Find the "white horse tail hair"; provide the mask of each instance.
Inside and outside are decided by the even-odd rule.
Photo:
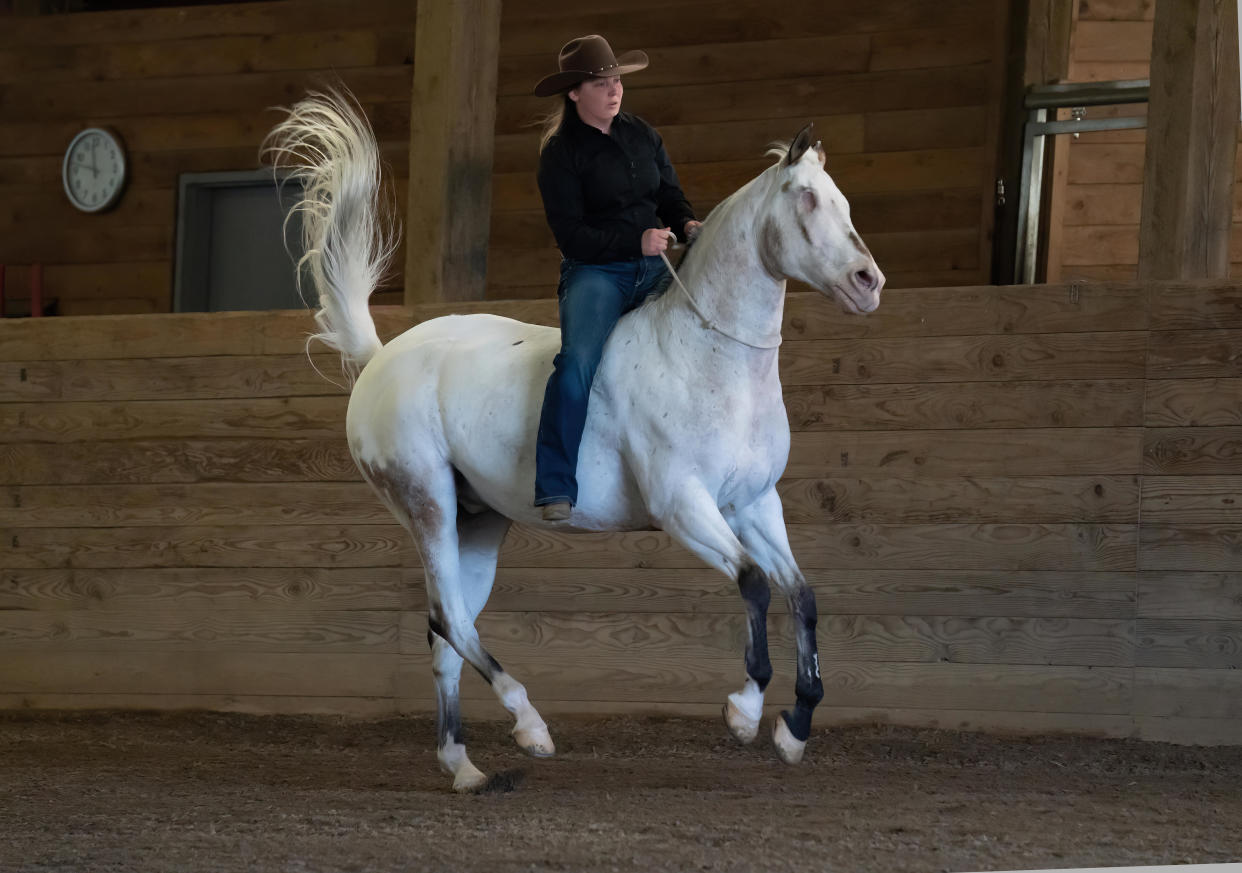
[[[296,266],[297,287],[304,300],[303,275],[308,273],[318,296],[318,309],[314,317],[321,331],[311,336],[340,353],[344,370],[351,383],[382,346],[367,301],[386,273],[400,236],[388,202],[381,206],[382,183],[381,162],[374,134],[355,98],[342,87],[309,94],[292,107],[264,141],[263,153],[272,157],[273,163],[290,171],[286,179],[302,181],[304,198],[288,213],[302,215],[304,252]]]

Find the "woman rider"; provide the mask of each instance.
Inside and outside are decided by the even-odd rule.
[[[660,256],[676,238],[687,239],[699,228],[657,132],[639,116],[620,112],[623,90],[620,76],[647,67],[647,54],[633,50],[617,58],[603,36],[591,35],[569,41],[559,52],[559,71],[542,79],[534,90],[538,97],[561,95],[560,104],[546,122],[540,148],[538,181],[547,220],[563,257],[558,291],[562,345],[546,387],[537,440],[535,498],[545,520],[567,520],[577,499],[576,465],[592,382],[606,341],[619,319],[650,295],[663,292],[671,278]]]

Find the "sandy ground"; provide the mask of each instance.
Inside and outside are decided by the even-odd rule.
[[[484,769],[505,774],[499,790],[473,796],[455,796],[434,761],[432,720],[414,717],[364,721],[315,717],[261,717],[205,713],[0,713],[0,870],[7,871],[479,871],[957,871],[1242,861],[1242,748],[1200,748],[1066,737],[1014,738],[882,726],[816,730],[802,766],[792,769],[777,762],[766,737],[743,749],[713,720],[656,718],[558,719],[549,723],[559,747],[556,759],[535,761],[521,755],[500,723],[474,724],[468,737],[473,759]]]

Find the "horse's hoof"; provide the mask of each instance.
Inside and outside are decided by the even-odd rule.
[[[488,777],[467,761],[458,770],[454,775],[453,790],[458,793],[471,793],[477,791],[487,783]]]
[[[773,741],[777,755],[785,764],[794,765],[801,762],[807,742],[795,738],[788,728],[783,717],[779,715],[775,720],[773,735]]]
[[[546,726],[540,726],[535,728],[522,730],[514,729],[513,736],[516,743],[527,754],[537,758],[547,758],[555,755],[555,746]]]
[[[732,700],[727,700],[722,710],[724,720],[728,729],[734,738],[743,745],[751,743],[757,736],[760,724],[760,719],[751,719],[735,706]]]

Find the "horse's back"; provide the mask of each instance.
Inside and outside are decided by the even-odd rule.
[[[365,367],[351,393],[347,429],[354,455],[402,456],[410,452],[412,441],[433,442],[445,451],[453,437],[487,419],[502,427],[505,436],[523,429],[530,403],[526,384],[545,380],[560,342],[557,329],[532,325],[490,314],[444,316],[417,324],[386,344]]]

